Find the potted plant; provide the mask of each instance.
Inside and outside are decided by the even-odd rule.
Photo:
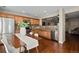
[[[25,35],[26,35],[26,30],[27,24],[26,20],[22,20],[24,21],[20,22],[19,26],[20,28],[20,34]]]

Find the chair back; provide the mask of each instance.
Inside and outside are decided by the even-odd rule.
[[[7,40],[8,39],[2,39],[1,41],[4,45],[5,49],[7,53],[19,53],[19,49],[17,49],[9,44]]]
[[[33,35],[33,32],[28,33],[31,35]]]

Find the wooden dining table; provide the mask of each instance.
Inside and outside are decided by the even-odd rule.
[[[21,41],[25,43],[27,47],[26,47],[28,51],[31,49],[36,48],[37,52],[38,52],[37,46],[38,48],[39,44],[39,41],[38,43],[37,37],[36,37],[29,35],[23,35],[19,33],[15,33],[15,36]]]

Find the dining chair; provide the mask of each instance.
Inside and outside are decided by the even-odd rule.
[[[24,52],[25,50],[25,46],[26,44],[20,40],[20,44],[21,48],[20,46],[20,52]]]
[[[1,40],[1,41],[4,45],[4,50],[5,48],[6,53],[20,53],[20,48],[15,48],[14,46],[10,45],[6,36],[4,36]]]
[[[33,35],[33,32],[28,33],[31,35]]]

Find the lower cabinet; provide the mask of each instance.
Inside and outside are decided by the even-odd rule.
[[[33,30],[33,32],[37,32],[39,35],[39,36],[49,39],[51,39],[51,31],[39,29],[35,29],[37,30]]]
[[[51,33],[52,32],[43,30],[39,32],[41,33],[39,35],[45,38],[50,39],[51,39]]]

